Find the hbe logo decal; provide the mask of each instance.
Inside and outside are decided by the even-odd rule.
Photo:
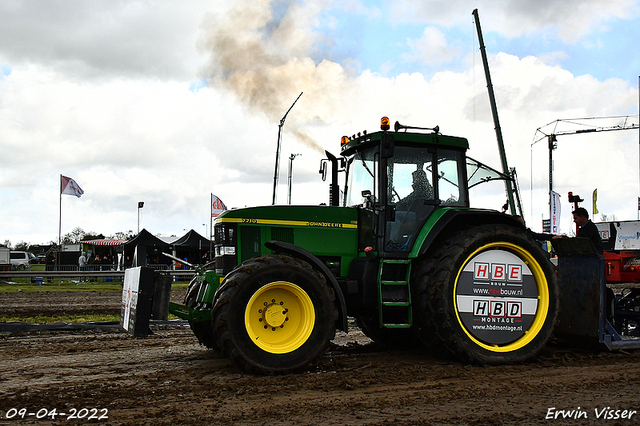
[[[522,266],[518,264],[485,263],[476,262],[478,263],[474,263],[474,279],[484,281],[515,282],[522,282]]]

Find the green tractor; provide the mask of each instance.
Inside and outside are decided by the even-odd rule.
[[[510,178],[466,156],[467,139],[442,135],[438,130],[396,125],[392,132],[387,117],[382,118],[381,131],[343,138],[339,159],[328,152],[321,165],[322,179],[331,165],[330,205],[308,206],[278,205],[228,210],[215,219],[215,258],[212,269],[202,268],[189,286],[184,305],[171,304],[170,312],[188,321],[201,344],[221,351],[246,372],[258,374],[289,373],[305,369],[323,357],[338,329],[348,332],[348,318],[353,318],[366,335],[382,345],[423,345],[426,351],[451,354],[463,362],[494,364],[522,362],[536,355],[552,333],[558,310],[558,287],[553,267],[547,256],[516,217],[492,210],[469,208],[469,188],[485,181]],[[341,198],[338,172],[346,173]]]

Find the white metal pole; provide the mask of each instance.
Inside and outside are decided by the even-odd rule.
[[[289,158],[288,182],[288,203],[290,206],[291,202],[292,182],[292,167],[294,158],[302,154],[294,154],[292,153]]]

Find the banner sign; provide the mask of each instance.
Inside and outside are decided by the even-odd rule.
[[[551,219],[550,228],[550,234],[559,234],[559,225],[561,213],[560,194],[554,191],[550,191],[550,195],[551,209],[550,207],[551,214],[550,221]]]

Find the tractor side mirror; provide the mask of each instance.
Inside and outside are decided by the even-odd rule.
[[[365,201],[365,207],[369,208],[373,208],[374,202],[374,197],[371,192],[370,190],[362,190],[361,195]]]
[[[321,160],[320,168],[319,172],[321,176],[322,181],[326,181],[327,173],[327,161],[328,160],[325,159]]]

